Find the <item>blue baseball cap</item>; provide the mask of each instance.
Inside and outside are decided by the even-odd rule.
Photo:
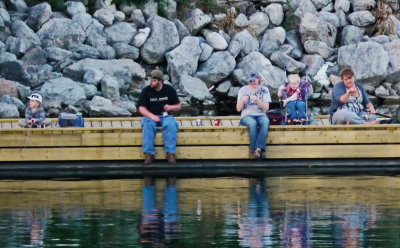
[[[256,81],[259,76],[259,73],[257,72],[251,72],[248,79],[248,82],[255,81]]]

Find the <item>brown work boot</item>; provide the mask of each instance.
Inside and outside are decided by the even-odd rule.
[[[154,155],[152,154],[145,153],[144,156],[144,164],[147,165],[151,164],[154,160]]]
[[[167,158],[168,163],[176,163],[176,154],[172,153],[167,153],[166,160]]]

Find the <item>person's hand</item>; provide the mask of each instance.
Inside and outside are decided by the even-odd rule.
[[[346,91],[351,94],[355,93],[357,90],[358,89],[354,86],[352,86],[352,87],[347,89]]]
[[[160,122],[161,121],[159,117],[156,115],[152,115],[150,118],[155,122]]]
[[[167,104],[165,105],[164,106],[164,110],[168,112],[169,111],[172,109],[172,106]]]
[[[376,109],[375,111],[374,107],[369,107],[371,108],[367,109],[368,113],[371,114],[376,114]]]
[[[260,98],[255,97],[257,96],[251,95],[250,98],[251,100],[256,101]]]
[[[285,107],[286,106],[288,102],[286,98],[284,101],[283,99],[283,107]]]
[[[241,97],[243,98],[241,99],[243,103],[245,103],[251,98],[248,96],[243,96],[245,97]]]
[[[33,118],[27,122],[32,125],[33,124],[35,124],[38,120],[36,118]]]

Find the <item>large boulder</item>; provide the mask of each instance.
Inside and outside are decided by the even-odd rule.
[[[144,44],[141,48],[140,52],[142,59],[146,62],[150,64],[162,63],[165,59],[165,53],[166,53],[176,47],[179,43],[179,36],[178,32],[174,23],[164,18],[155,15],[148,20],[148,25],[151,30],[150,36],[149,36]]]
[[[19,116],[19,112],[17,106],[15,106],[15,105],[2,102],[0,102],[0,118],[18,118]]]
[[[198,100],[203,101],[207,99],[211,99],[212,95],[209,93],[207,85],[201,80],[195,77],[190,76],[185,74],[184,74],[180,76],[179,81],[179,85],[183,92],[189,95]]]
[[[324,42],[331,47],[334,47],[337,31],[336,27],[332,24],[323,21],[315,15],[310,13],[306,13],[301,20],[300,27],[299,31],[300,31],[303,44],[306,40],[315,40]]]
[[[209,31],[203,30],[203,33],[206,39],[208,44],[215,50],[225,50],[228,46],[228,44],[224,37],[220,34],[216,32]]]
[[[400,39],[396,39],[389,43],[384,45],[384,49],[388,52],[389,60],[389,64],[386,79],[387,82],[392,83],[400,82]]]
[[[137,32],[136,28],[131,25],[131,24],[124,22],[120,22],[109,27],[105,28],[104,32],[106,35],[107,41],[109,44],[122,43],[128,44],[132,42],[133,39]]]
[[[311,76],[315,76],[320,68],[324,65],[324,59],[319,55],[304,55],[301,61],[303,63],[307,65],[308,69],[307,74]]]
[[[290,52],[289,56],[295,59],[301,59],[303,56],[303,45],[300,39],[299,33],[295,30],[291,30],[291,31],[286,32],[286,42],[292,46],[293,48],[294,49]]]
[[[86,43],[94,47],[99,47],[108,45],[107,44],[107,39],[106,35],[104,31],[104,26],[95,19],[92,19],[91,23],[88,26],[85,31],[86,39]]]
[[[310,54],[318,54],[324,58],[325,59],[329,58],[331,56],[335,53],[335,49],[330,47],[324,42],[320,41],[308,40],[304,43],[304,47],[307,53]]]
[[[123,43],[117,43],[112,47],[114,47],[117,59],[118,58],[124,58],[136,60],[139,56],[139,49],[133,46]]]
[[[180,41],[183,40],[184,37],[189,36],[190,36],[190,32],[189,31],[183,23],[178,19],[174,19],[173,21],[176,26],[179,36],[179,39]]]
[[[297,9],[293,13],[295,17],[300,20],[301,19],[302,19],[305,14],[308,13],[313,14],[317,12],[317,10],[311,0],[299,0]]]
[[[200,30],[211,22],[211,18],[207,15],[201,10],[197,8],[195,9],[194,9],[190,12],[188,14],[182,21],[183,23],[188,29],[191,34],[194,35]]]
[[[267,14],[263,12],[257,12],[253,14],[252,14],[249,19],[249,24],[248,26],[252,32],[254,32],[256,36],[258,36],[264,32],[267,28],[269,23],[269,19]]]
[[[99,22],[105,26],[110,26],[113,24],[115,16],[113,11],[108,9],[99,9],[101,10],[97,10],[94,14],[93,17],[97,19]]]
[[[18,97],[18,90],[17,83],[13,81],[4,79],[5,78],[0,78],[0,96],[7,95],[14,97]]]
[[[278,26],[282,23],[284,16],[282,5],[277,3],[272,3],[266,7],[264,11],[268,14],[269,19],[273,25]]]
[[[72,80],[68,78],[63,77],[59,77],[50,80],[45,83],[44,84],[41,89],[40,92],[43,97],[43,104],[45,107],[49,105],[53,107],[55,106],[60,107],[62,103],[70,105],[74,105],[76,103],[81,100],[86,99],[85,93],[83,89],[79,84]]]
[[[103,92],[103,96],[108,99],[109,99],[113,102],[118,101],[120,96],[119,91],[119,85],[118,81],[111,76],[110,75],[106,75],[102,78],[101,83],[101,91]]]
[[[354,12],[349,15],[348,18],[351,24],[357,26],[362,27],[367,26],[371,24],[375,23],[375,18],[373,14],[369,11],[356,11],[358,12]]]
[[[376,86],[386,77],[388,64],[389,64],[389,57],[387,51],[384,50],[383,46],[377,43],[368,41],[370,42],[361,42],[355,45],[343,46],[339,48],[338,57],[338,65],[342,68],[347,67],[351,67],[355,72],[357,79],[362,81],[372,86]]]
[[[69,1],[65,3],[66,11],[67,12],[69,16],[73,17],[74,15],[82,13],[86,13],[86,9],[84,4],[80,2],[76,1]]]
[[[259,51],[264,55],[267,57],[270,57],[272,53],[278,50],[279,48],[284,42],[286,38],[286,34],[285,30],[281,27],[277,27],[272,29],[268,29],[264,34],[261,43]]]
[[[168,72],[171,77],[171,82],[176,83],[179,81],[179,76],[184,74],[193,75],[197,71],[198,63],[199,58],[202,52],[200,45],[199,39],[197,37],[189,36],[183,39],[180,45],[171,51],[166,54],[167,62],[168,63],[167,68]]]
[[[80,25],[76,22],[66,18],[54,18],[47,21],[37,33],[44,47],[57,46],[57,47],[66,48],[73,43],[83,43],[85,39],[85,33]]]
[[[150,33],[150,28],[146,27],[147,28],[139,29],[137,34],[136,35],[133,40],[133,45],[138,48],[140,48],[144,43],[148,37]]]
[[[356,26],[352,25],[347,25],[349,26],[344,27],[341,34],[341,46],[356,44],[362,40],[363,34],[363,30],[360,28]]]
[[[205,82],[209,87],[215,83],[220,81],[225,78],[234,70],[236,63],[235,58],[228,52],[224,51],[220,51],[212,54],[209,59],[199,66],[199,69],[195,76]]]
[[[71,43],[68,47],[69,51],[70,51],[74,54],[74,58],[79,59],[91,58],[94,59],[98,58],[100,55],[99,51],[95,48],[88,45],[76,43],[72,44]]]
[[[375,0],[350,0],[351,3],[353,7],[353,12],[360,11],[366,10],[366,9],[375,7],[376,4]]]
[[[304,70],[305,68],[305,64],[295,60],[287,55],[286,55],[279,51],[277,51],[272,54],[270,59],[278,66],[282,69],[285,69],[285,67],[287,71],[291,73],[298,73]]]
[[[127,110],[121,107],[113,106],[111,100],[98,96],[94,96],[92,100],[89,103],[89,108],[90,110],[89,115],[92,117],[127,117],[131,116],[131,113]]]
[[[92,22],[92,16],[90,14],[86,13],[78,13],[72,17],[72,20],[78,23],[82,28],[85,31]]]
[[[11,26],[13,36],[22,39],[27,40],[34,46],[40,46],[41,44],[41,42],[38,36],[27,24],[22,21],[18,20],[18,21],[13,22]]]
[[[52,14],[52,10],[50,4],[46,3],[48,2],[43,2],[29,9],[29,13],[27,19],[26,18],[26,23],[29,27],[35,31],[39,30],[42,26],[45,23],[49,20]]]
[[[31,87],[35,87],[50,79],[55,77],[52,71],[52,67],[48,64],[40,65],[31,65],[22,63],[22,61],[9,61],[2,64],[1,68],[0,73],[3,77],[20,82],[27,86]]]
[[[228,52],[235,57],[240,54],[241,56],[245,56],[254,51],[258,51],[259,47],[259,43],[257,39],[252,35],[251,35],[247,29],[244,30],[236,34],[229,45]]]

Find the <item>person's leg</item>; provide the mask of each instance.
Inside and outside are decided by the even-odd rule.
[[[266,115],[261,115],[263,116],[257,116],[256,118],[258,129],[257,137],[256,139],[255,148],[259,148],[263,151],[267,150],[266,149],[266,142],[268,134],[268,130],[270,122]]]
[[[141,125],[143,130],[142,143],[142,147],[143,153],[155,155],[156,153],[154,146],[154,140],[156,135],[157,129],[157,123],[152,120],[151,118],[147,117],[143,117],[141,121]]]
[[[246,116],[240,119],[240,125],[245,126],[247,126],[249,134],[250,140],[250,152],[253,153],[255,149],[256,142],[257,136],[257,123],[254,116]]]
[[[175,119],[172,115],[168,115],[170,116],[164,117],[161,119],[162,123],[163,137],[165,145],[165,152],[168,153],[176,154],[177,135],[178,131],[178,125]]]
[[[307,119],[306,114],[306,106],[305,102],[299,100],[297,101],[296,102],[297,115],[298,119]]]
[[[332,117],[332,124],[336,125],[343,124],[365,124],[365,120],[361,117],[355,113],[349,110],[345,109],[342,109],[335,112]]]
[[[288,102],[286,106],[287,111],[288,115],[288,119],[290,120],[297,119],[296,109],[296,105],[295,101],[290,101],[292,102]]]

